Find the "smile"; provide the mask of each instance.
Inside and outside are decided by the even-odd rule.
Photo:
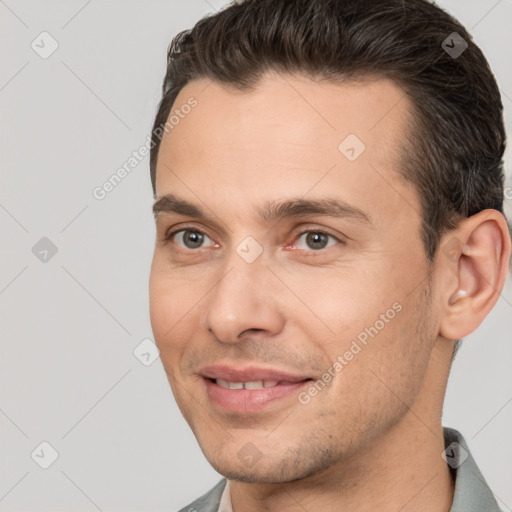
[[[237,382],[229,382],[222,379],[218,378],[214,380],[216,384],[226,389],[238,390],[243,389],[251,389],[251,390],[267,388],[274,387],[278,385],[278,381],[274,380],[261,381]]]

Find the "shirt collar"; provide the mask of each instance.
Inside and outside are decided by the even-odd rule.
[[[455,487],[454,496],[450,512],[478,512],[484,510],[487,512],[501,512],[491,490],[486,482],[473,457],[463,436],[456,430],[448,428],[444,428],[445,451],[443,457],[450,467],[455,480]]]
[[[230,496],[229,485],[230,483],[228,479],[227,481],[222,494],[218,510],[218,512],[233,512],[231,500]]]

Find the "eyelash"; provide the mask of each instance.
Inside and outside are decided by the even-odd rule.
[[[211,239],[208,234],[200,230],[193,226],[182,226],[180,228],[165,234],[163,240],[164,243],[172,242],[172,239],[177,233],[189,231],[195,232],[205,236]],[[294,244],[299,238],[308,233],[323,234],[335,240],[344,246],[347,243],[329,232],[322,229],[317,229],[309,228],[311,229],[306,229],[298,233],[294,238],[292,243]],[[317,250],[309,249],[297,249],[300,251],[305,251],[311,256],[322,254],[331,246]],[[179,248],[178,252],[200,252],[203,247],[196,249],[189,249]]]

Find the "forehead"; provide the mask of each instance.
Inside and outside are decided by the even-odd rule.
[[[234,196],[249,195],[252,202],[302,195],[315,188],[317,192],[325,193],[335,187],[342,196],[383,184],[383,179],[404,185],[398,170],[400,163],[400,150],[406,142],[407,125],[410,118],[411,104],[403,89],[390,80],[382,78],[356,82],[330,83],[299,76],[268,74],[253,90],[241,91],[207,79],[192,81],[181,90],[173,106],[171,115],[176,114],[172,127],[163,137],[158,159],[156,185],[158,197],[170,193],[177,187],[183,190],[182,196],[194,197],[194,190],[204,195],[207,189],[212,201],[230,199],[235,206]],[[193,97],[197,106],[181,110],[182,106],[190,103]],[[382,190],[383,194],[397,194],[389,190]]]

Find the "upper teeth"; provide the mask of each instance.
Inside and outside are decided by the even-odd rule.
[[[277,386],[278,382],[277,380],[271,381],[272,380],[264,381],[260,381],[238,382],[229,382],[222,379],[215,379],[215,382],[220,386],[224,388],[231,389],[260,389]]]

